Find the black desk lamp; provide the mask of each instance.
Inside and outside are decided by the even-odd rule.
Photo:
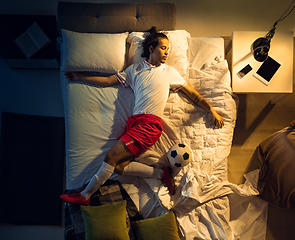
[[[270,44],[271,40],[275,33],[276,26],[278,22],[283,20],[284,19],[292,12],[295,7],[294,5],[293,7],[286,16],[281,18],[277,21],[274,23],[273,28],[264,36],[266,37],[261,37],[257,39],[254,41],[252,46],[253,50],[253,55],[256,60],[260,62],[264,62],[267,59],[269,50],[270,48]]]

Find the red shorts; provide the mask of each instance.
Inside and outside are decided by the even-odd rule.
[[[151,148],[161,135],[163,128],[161,122],[161,118],[157,116],[149,114],[140,114],[129,117],[125,127],[124,134],[120,137],[124,142],[133,155],[136,157],[142,152],[147,149]]]

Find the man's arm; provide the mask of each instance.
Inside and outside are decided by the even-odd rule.
[[[181,90],[195,103],[204,109],[212,114],[212,118],[214,125],[218,127],[218,128],[222,128],[224,125],[224,119],[217,113],[197,91],[188,84],[186,84]]]
[[[109,86],[113,85],[118,84],[120,83],[117,78],[116,75],[112,75],[108,77],[94,76],[89,76],[84,74],[73,72],[67,72],[69,73],[65,73],[66,78],[71,81],[84,81],[91,84],[102,86]]]

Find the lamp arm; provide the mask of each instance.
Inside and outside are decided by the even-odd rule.
[[[276,26],[278,23],[279,22],[285,19],[286,17],[290,15],[290,13],[294,10],[295,6],[293,6],[289,12],[283,17],[282,17],[274,23],[273,28],[265,35],[265,39],[266,37],[270,43],[271,38],[274,36],[275,32]],[[291,4],[293,5],[295,1]]]
[[[294,10],[295,6],[293,6],[286,16],[282,17],[277,21],[274,24],[272,28],[265,36],[266,37],[261,37],[255,40],[252,45],[253,53],[254,58],[258,61],[261,62],[265,61],[268,57],[268,51],[269,53],[271,39],[272,39],[275,33],[277,23],[283,20],[288,16],[289,16],[292,11]],[[294,1],[292,4],[293,5],[295,1],[295,0]]]
[[[273,37],[275,33],[276,27],[277,22],[276,22],[271,30],[265,35],[267,45],[268,44],[269,45],[271,40]]]

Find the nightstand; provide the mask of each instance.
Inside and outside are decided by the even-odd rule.
[[[234,31],[231,37],[228,46],[226,47],[227,61],[228,59],[232,77],[232,88],[233,92],[238,93],[293,93],[293,32],[276,32],[271,41],[269,56],[276,60],[282,64],[279,69],[271,79],[268,85],[264,84],[252,75],[258,70],[262,63],[255,60],[253,56],[252,44],[257,38],[265,36],[267,32],[243,31]],[[242,78],[241,78],[236,74],[248,64],[252,67],[252,70]]]
[[[59,55],[56,44],[56,40],[59,34],[57,29],[56,16],[40,15],[16,15],[0,14],[0,21],[1,22],[0,29],[1,34],[0,43],[0,55],[1,59],[7,63],[9,67],[14,69],[18,68],[25,69],[59,69]],[[31,58],[27,60],[27,58],[19,48],[14,41],[14,40],[29,28],[34,22],[37,22],[52,41],[51,43]]]

